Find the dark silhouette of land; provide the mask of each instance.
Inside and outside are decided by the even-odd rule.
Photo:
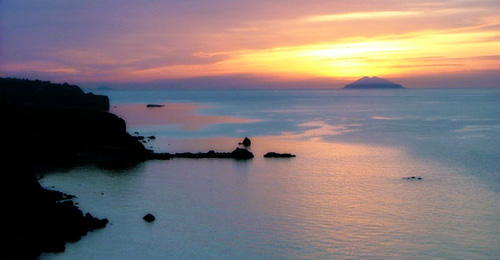
[[[253,158],[253,154],[245,149],[237,149],[229,153],[220,153],[212,151],[201,153],[156,154],[146,148],[138,139],[127,133],[125,121],[117,116],[108,112],[109,102],[107,97],[83,92],[78,86],[66,84],[55,84],[47,81],[0,78],[0,135],[3,139],[0,148],[2,156],[2,182],[4,186],[2,200],[2,213],[6,217],[3,224],[7,227],[3,233],[6,251],[1,253],[9,259],[34,259],[43,252],[55,252],[64,251],[65,243],[76,241],[88,232],[105,226],[108,220],[96,218],[89,214],[83,214],[73,203],[70,196],[57,191],[51,191],[41,187],[35,174],[52,170],[62,167],[70,168],[80,164],[92,164],[109,167],[124,167],[147,160],[156,159],[189,158],[217,158],[248,159]]]
[[[377,77],[363,77],[351,83],[344,86],[344,89],[401,89],[405,88],[402,85],[395,83],[389,81],[385,79]]]
[[[164,105],[158,104],[147,104],[146,107],[151,108],[160,107],[164,107]]]
[[[88,109],[103,111],[109,111],[109,100],[107,96],[97,95],[90,93],[85,93],[77,86],[66,83],[60,84],[54,84],[49,81],[31,80],[26,80],[10,78],[0,78],[0,104],[4,105],[15,105],[25,107],[50,107],[65,108]]]
[[[205,153],[200,152],[198,153],[192,153],[188,152],[184,153],[177,153],[173,154],[167,153],[154,153],[150,155],[150,159],[162,159],[185,158],[193,159],[216,158],[228,158],[240,160],[244,160],[254,158],[254,156],[251,152],[246,149],[238,148],[231,152],[216,152],[212,150]]]
[[[262,157],[269,158],[289,158],[296,157],[296,155],[288,153],[280,153],[272,152],[268,152]]]
[[[108,97],[84,93],[77,86],[66,84],[54,84],[50,82],[0,78],[0,120],[2,124],[0,131],[3,140],[1,144],[3,193],[2,212],[4,216],[4,240],[5,250],[1,255],[6,255],[8,259],[33,259],[43,252],[55,252],[64,251],[66,242],[76,241],[88,232],[106,226],[108,220],[95,218],[89,213],[85,214],[75,206],[70,196],[57,191],[48,190],[40,186],[34,172],[73,165],[79,160],[80,152],[84,152],[83,156],[89,158],[91,154],[110,153],[112,145],[121,152],[130,151],[137,153],[141,148],[134,143],[134,139],[120,132],[126,128],[124,122],[117,117],[106,112],[109,108]],[[104,144],[98,144],[105,140]]]

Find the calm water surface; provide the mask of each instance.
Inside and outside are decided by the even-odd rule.
[[[111,220],[111,225],[67,246],[66,253],[42,254],[41,259],[497,259],[500,254],[500,164],[500,101],[500,90],[421,90],[361,92],[354,91],[114,91],[106,93],[111,97],[113,111],[126,119],[131,133],[137,131],[146,136],[155,135],[157,139],[146,144],[158,151],[232,151],[245,135],[252,138],[251,150],[257,158],[246,161],[203,159],[197,160],[177,159],[166,161],[151,161],[123,171],[110,171],[88,167],[47,175],[41,184],[76,195],[81,209]],[[266,159],[261,156],[270,151],[295,153],[298,157],[290,159]],[[150,211],[158,218],[154,223],[145,223],[141,218]],[[145,109],[146,102],[166,104],[163,108]],[[403,179],[409,176],[424,177],[421,181]]]

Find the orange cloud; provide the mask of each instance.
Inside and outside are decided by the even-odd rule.
[[[2,36],[0,69],[3,76],[45,76],[50,79],[90,82],[141,82],[162,80],[239,75],[254,75],[262,78],[294,80],[321,78],[347,79],[367,75],[405,77],[443,73],[458,73],[466,71],[491,71],[500,70],[498,59],[493,59],[500,52],[500,15],[496,11],[500,6],[498,1],[469,2],[465,1],[382,1],[375,6],[372,2],[360,0],[344,1],[305,1],[288,0],[285,5],[280,1],[223,2],[218,0],[207,2],[156,2],[147,5],[125,0],[118,6],[112,3],[108,5],[88,4],[62,5],[32,3],[36,7],[25,8],[28,3],[5,3],[2,9],[3,18],[1,25]],[[59,17],[55,24],[51,17]]]

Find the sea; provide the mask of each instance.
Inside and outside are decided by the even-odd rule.
[[[110,96],[111,112],[125,119],[129,134],[145,136],[145,146],[157,152],[231,152],[247,136],[252,142],[248,148],[256,157],[250,160],[218,159],[180,159],[147,161],[124,169],[105,169],[88,166],[46,174],[41,184],[45,187],[76,195],[75,201],[82,210],[100,218],[108,218],[110,223],[106,228],[90,232],[79,241],[67,244],[65,253],[43,253],[39,259],[326,259],[500,259],[500,89],[399,89],[359,90],[323,89],[209,90],[205,89],[123,90],[93,91]],[[296,158],[263,158],[266,152],[293,153]],[[149,224],[141,218],[149,212],[157,219]],[[164,107],[146,107],[147,104],[160,104]]]

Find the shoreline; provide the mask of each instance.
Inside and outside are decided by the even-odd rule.
[[[36,259],[42,252],[64,252],[66,242],[75,242],[92,230],[104,228],[109,222],[107,218],[100,219],[81,211],[72,200],[73,196],[42,187],[36,177],[44,173],[49,173],[60,168],[71,169],[76,166],[94,164],[99,167],[118,168],[126,168],[132,165],[149,160],[168,160],[174,158],[218,158],[244,160],[254,158],[253,154],[244,148],[237,148],[231,152],[216,152],[212,150],[206,153],[156,153],[145,148],[138,138],[127,133],[125,120],[109,112],[109,97],[83,92],[77,85],[55,84],[48,81],[0,78],[0,119],[8,126],[0,130],[6,141],[2,147],[6,162],[5,182],[19,195],[15,196],[6,203],[7,220],[10,226],[5,235],[11,238],[7,243],[7,255],[18,259]]]

